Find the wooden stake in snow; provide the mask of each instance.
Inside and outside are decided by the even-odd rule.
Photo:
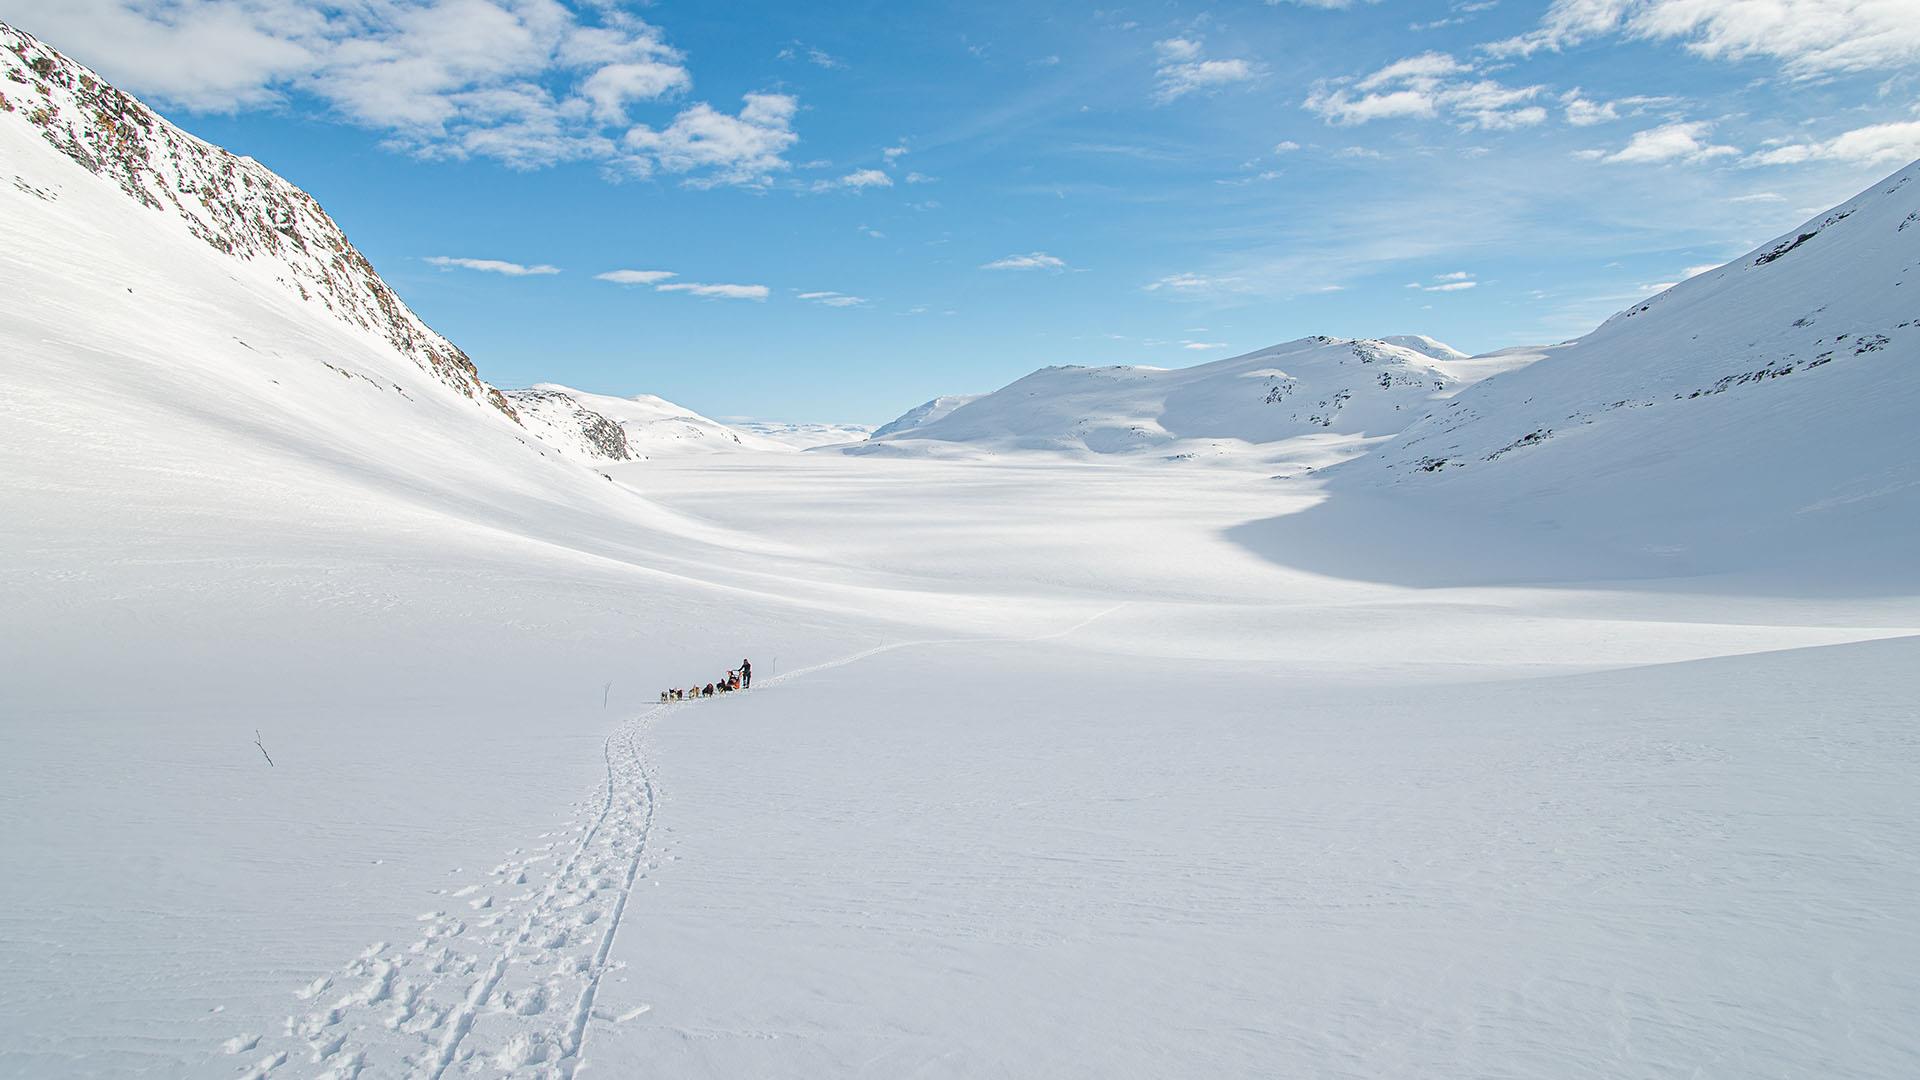
[[[610,693],[611,682],[607,682],[603,688],[603,711],[607,706]]]
[[[256,745],[260,750],[270,767],[274,765],[273,761],[265,749],[258,729],[256,729]]]

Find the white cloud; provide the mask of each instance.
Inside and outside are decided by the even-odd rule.
[[[530,266],[501,260],[460,258],[442,256],[426,257],[425,262],[445,270],[457,268],[511,276],[541,276],[561,273],[559,268],[544,264]]]
[[[1736,204],[1747,203],[1769,203],[1786,201],[1784,196],[1773,192],[1759,192],[1730,198],[1728,201]]]
[[[1161,278],[1144,286],[1146,291],[1157,291],[1163,289],[1179,292],[1195,292],[1211,290],[1221,283],[1216,279],[1203,275],[1187,272],[1183,272]]]
[[[909,153],[909,148],[903,143],[883,149],[882,154],[886,161],[890,164],[896,161],[899,157]]]
[[[1265,0],[1268,6],[1278,6],[1282,3],[1291,3],[1298,6],[1329,10],[1344,10],[1352,7],[1356,0]],[[1381,0],[1365,0],[1366,3],[1377,3]]]
[[[1228,343],[1205,342],[1195,341],[1182,341],[1182,347],[1187,350],[1197,351],[1225,349],[1229,347]]]
[[[1466,72],[1470,69],[1448,54],[1436,52],[1428,52],[1393,62],[1358,81],[1357,88],[1363,91],[1372,91],[1393,83],[1402,82],[1428,89],[1435,87],[1445,77]]]
[[[824,192],[838,189],[858,192],[871,187],[892,187],[894,182],[891,177],[881,170],[873,169],[861,169],[834,180],[815,181],[810,188],[816,192]]]
[[[693,187],[720,184],[765,185],[773,172],[791,167],[781,155],[799,139],[790,126],[798,104],[790,95],[753,93],[744,96],[744,104],[738,116],[729,116],[702,102],[683,110],[668,127],[658,132],[645,125],[636,126],[626,134],[623,144],[646,169],[656,167],[668,173],[694,174],[688,181]]]
[[[1710,264],[1702,264],[1686,267],[1682,273],[1682,279],[1691,278],[1719,268],[1725,263],[1714,263]]]
[[[581,94],[593,103],[595,118],[607,123],[622,124],[627,121],[626,104],[630,101],[645,101],[659,98],[673,91],[691,87],[691,78],[685,67],[650,60],[637,62],[608,64],[587,77],[581,84]]]
[[[1358,80],[1339,79],[1316,83],[1303,104],[1330,124],[1346,126],[1390,119],[1431,119],[1445,115],[1465,129],[1506,129],[1536,125],[1547,120],[1546,109],[1530,103],[1544,90],[1539,86],[1510,87],[1492,79],[1472,77],[1474,68],[1445,53],[1429,52],[1398,60]]]
[[[757,160],[734,155],[694,164],[687,154],[661,156],[648,147],[650,128],[634,128],[638,153],[621,150],[636,105],[667,101],[693,85],[684,54],[667,43],[662,31],[612,2],[586,0],[570,5],[554,0],[38,0],[28,0],[35,31],[86,59],[117,85],[163,103],[208,112],[278,106],[307,94],[335,117],[384,134],[387,148],[434,159],[490,158],[523,170],[579,160],[606,162],[616,173],[701,172],[706,183],[758,183],[791,140],[790,116],[740,119],[776,133],[768,137],[777,146]],[[682,132],[706,118],[699,105],[673,121]]]
[[[1295,152],[1302,148],[1300,144],[1291,140],[1283,140],[1273,147],[1274,154],[1281,154]]]
[[[842,308],[864,305],[868,302],[865,298],[832,291],[812,291],[797,294],[797,299],[816,303],[831,307]]]
[[[595,279],[623,285],[650,285],[677,276],[673,271],[621,269],[605,272],[595,275]]]
[[[1788,165],[1820,160],[1867,166],[1901,165],[1920,157],[1920,120],[1873,125],[1852,130],[1824,142],[1783,145],[1747,158],[1750,163],[1766,165]]]
[[[1444,293],[1465,291],[1477,287],[1478,283],[1471,272],[1455,271],[1435,275],[1430,282],[1410,282],[1405,287],[1413,290]]]
[[[1920,20],[1911,0],[1555,0],[1536,30],[1486,46],[1494,56],[1526,56],[1541,50],[1555,51],[1603,36],[1679,41],[1688,50],[1709,59],[1735,61],[1758,58],[1779,61],[1791,76],[1806,77],[1829,73],[1901,68],[1920,61]]]
[[[1634,133],[1625,148],[1610,154],[1604,154],[1598,159],[1611,163],[1642,164],[1658,164],[1676,162],[1698,162],[1739,153],[1735,147],[1707,143],[1712,126],[1708,122],[1695,121],[1671,123]]]
[[[1258,78],[1260,71],[1255,65],[1244,59],[1205,60],[1201,43],[1189,38],[1168,38],[1154,43],[1158,59],[1155,100],[1165,104],[1193,92],[1208,91]]]
[[[979,269],[992,270],[1064,270],[1067,264],[1062,260],[1043,252],[1033,252],[1025,255],[1012,255],[983,264]]]
[[[670,283],[655,285],[656,292],[684,292],[692,295],[709,298],[765,300],[770,292],[767,286],[758,285],[685,283]]]
[[[911,184],[920,184],[936,182],[937,178],[933,177],[917,172],[909,172],[904,178],[906,183]]]

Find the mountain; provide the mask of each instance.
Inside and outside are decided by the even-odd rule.
[[[1385,343],[1410,349],[1438,360],[1460,360],[1467,359],[1469,355],[1426,335],[1413,334],[1390,336],[1378,339]]]
[[[1374,451],[1330,474],[1331,504],[1371,495],[1497,517],[1632,559],[1649,573],[1766,566],[1813,553],[1837,572],[1846,564],[1911,576],[1911,537],[1920,531],[1920,459],[1913,442],[1920,397],[1920,166],[1916,161],[1833,209],[1737,258],[1638,303],[1578,340],[1534,351],[1538,360],[1460,392]]]
[[[1421,337],[1422,349],[1380,340],[1310,337],[1187,369],[1064,366],[1044,368],[992,393],[973,399],[935,399],[876,432],[873,442],[848,452],[900,452],[945,443],[995,450],[1045,450],[1100,454],[1152,453],[1183,458],[1231,452],[1301,436],[1314,436],[1322,449],[1337,444],[1353,450],[1369,439],[1392,434],[1483,373],[1435,354],[1458,355],[1443,345]]]
[[[982,395],[942,395],[913,408],[873,431],[870,437],[877,439],[911,430],[939,420],[961,407],[979,399]]]
[[[502,391],[523,426],[540,440],[567,455],[589,461],[625,461],[635,457],[623,426],[586,407],[569,391],[556,386]]]
[[[193,137],[29,35],[1,23],[0,246],[0,372],[0,469],[11,482],[0,517],[57,536],[94,538],[103,550],[168,550],[181,556],[253,533],[309,538],[348,529],[372,535],[433,535],[447,549],[512,532],[627,547],[657,512],[647,501],[555,453],[521,425],[514,403],[482,379],[468,356],[408,309],[313,198],[261,165]],[[604,431],[600,453],[617,453],[617,441]]]
[[[871,435],[871,429],[863,425],[735,419],[730,423],[733,428],[791,448],[801,450],[863,442]]]
[[[546,403],[545,415],[555,418],[551,426],[542,423],[537,433],[561,445],[599,445],[603,423],[620,429],[630,457],[637,458],[652,456],[753,450],[779,452],[791,449],[784,442],[739,430],[652,394],[623,397],[595,394],[557,384],[547,383],[506,395],[515,403],[538,400]]]
[[[262,277],[344,322],[377,335],[452,390],[513,416],[512,406],[481,379],[469,356],[423,323],[397,296],[313,198],[259,164],[183,132],[91,71],[13,27],[0,22],[0,44],[10,79],[0,97],[11,149],[18,150],[19,139],[35,135],[79,167],[112,184],[134,202],[168,218],[207,247],[253,267]],[[58,196],[15,175],[15,186],[48,201]]]

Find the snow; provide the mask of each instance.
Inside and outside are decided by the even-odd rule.
[[[1911,704],[1920,693],[1920,592],[1889,557],[1911,533],[1906,489],[1910,396],[1892,363],[1909,356],[1880,232],[1834,232],[1762,267],[1820,255],[1792,306],[1741,299],[1772,279],[1731,266],[1543,359],[1443,360],[1399,345],[1314,339],[1183,372],[1061,368],[1030,376],[1031,407],[1004,390],[878,444],[896,453],[803,453],[659,402],[557,392],[620,425],[646,460],[582,459],[547,442],[562,421],[507,414],[392,334],[289,286],[287,262],[231,254],[59,152],[17,111],[0,121],[0,658],[0,1076],[1553,1076],[1911,1076],[1920,1060],[1920,813]],[[1607,397],[1600,385],[1718,385],[1748,340],[1803,347],[1775,323],[1825,303],[1815,338],[1885,332],[1890,346],[1705,397],[1627,411],[1486,462],[1535,412]],[[1353,397],[1318,433],[1263,400],[1281,374],[1331,394],[1353,372],[1415,378]],[[1424,451],[1391,422],[1414,407],[1476,414],[1444,434],[1471,464],[1400,478]],[[750,693],[661,707],[658,689],[711,679],[746,655],[757,667]],[[1339,459],[1384,443],[1380,458],[1274,480],[1268,457]],[[1679,559],[1630,544],[1662,514],[1697,544]],[[1162,458],[1219,442],[1219,468],[1185,469]],[[1833,227],[1890,221],[1874,203]]]

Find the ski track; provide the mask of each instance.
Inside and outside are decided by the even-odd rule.
[[[226,1054],[247,1054],[234,1071],[263,1079],[280,1071],[327,1080],[353,1080],[363,1072],[417,1078],[519,1076],[572,1080],[585,1055],[598,994],[634,885],[652,868],[647,851],[657,804],[653,776],[639,745],[654,722],[690,703],[661,704],[622,723],[604,740],[605,785],[571,827],[577,838],[569,848],[562,832],[542,833],[538,847],[515,849],[479,883],[439,891],[439,907],[420,916],[422,935],[404,946],[376,942],[351,962],[291,991],[307,1012],[289,1014],[279,1035],[228,1038],[220,1047]],[[1122,602],[1055,633],[1013,638],[966,637],[895,642],[766,679],[766,688],[905,648],[998,641],[1034,642],[1061,639],[1128,605]],[[545,873],[544,884],[534,889],[531,876]],[[554,1003],[570,999],[571,1009],[555,1010]]]

